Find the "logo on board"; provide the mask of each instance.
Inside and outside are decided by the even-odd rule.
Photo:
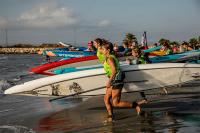
[[[69,88],[70,92],[75,93],[80,93],[82,90],[81,86],[77,83],[75,82],[73,82],[72,85],[69,86]]]

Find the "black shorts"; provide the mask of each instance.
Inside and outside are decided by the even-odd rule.
[[[123,80],[112,80],[111,83],[112,89],[122,89],[124,85],[124,84]]]
[[[116,76],[111,82],[111,85],[113,89],[122,89],[124,84],[125,74],[124,72],[120,71]]]

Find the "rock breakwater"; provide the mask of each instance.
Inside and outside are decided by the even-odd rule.
[[[53,48],[0,48],[0,54],[36,54],[40,51],[47,50],[55,49],[55,47]]]

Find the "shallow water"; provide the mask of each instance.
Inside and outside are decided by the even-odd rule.
[[[126,109],[116,109],[116,121],[113,123],[103,123],[106,116],[106,111],[103,103],[103,99],[94,99],[93,103],[88,103],[81,98],[62,99],[49,103],[48,98],[29,97],[19,96],[6,96],[2,94],[0,96],[0,133],[28,133],[43,132],[47,133],[62,132],[60,133],[69,132],[107,132],[111,133],[126,132],[147,133],[151,132],[178,133],[196,133],[200,132],[200,91],[197,89],[200,88],[200,80],[199,82],[188,85],[184,85],[185,89],[181,94],[178,90],[168,95],[164,101],[159,99],[166,97],[161,95],[158,99],[144,107],[144,112],[142,116],[138,116],[134,113]],[[45,57],[38,55],[0,55],[0,92],[2,92],[6,89],[14,85],[42,77],[41,75],[29,74],[29,69],[45,62]],[[78,105],[86,103],[83,107]],[[54,58],[51,60],[56,60],[59,58]]]
[[[46,63],[45,56],[37,55],[30,55],[32,54],[23,55],[19,54],[15,55],[6,55],[0,54],[0,90],[5,90],[5,89],[14,85],[22,83],[35,79],[40,78],[45,76],[35,74],[31,74],[29,73],[29,69],[40,65],[44,63]],[[53,57],[55,58],[51,58],[52,62],[61,58],[59,58]]]

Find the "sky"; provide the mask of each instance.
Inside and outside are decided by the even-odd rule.
[[[113,42],[117,42],[121,43],[124,38],[126,33],[131,33],[135,35],[140,43],[144,31],[147,31],[147,38],[149,42],[157,42],[161,37],[175,41],[187,41],[191,38],[200,36],[200,0],[0,0],[0,44],[5,46],[6,38],[6,31],[7,29],[8,44],[27,43],[35,44],[64,42],[79,45],[87,45],[88,40],[93,40],[98,37],[107,39]]]

